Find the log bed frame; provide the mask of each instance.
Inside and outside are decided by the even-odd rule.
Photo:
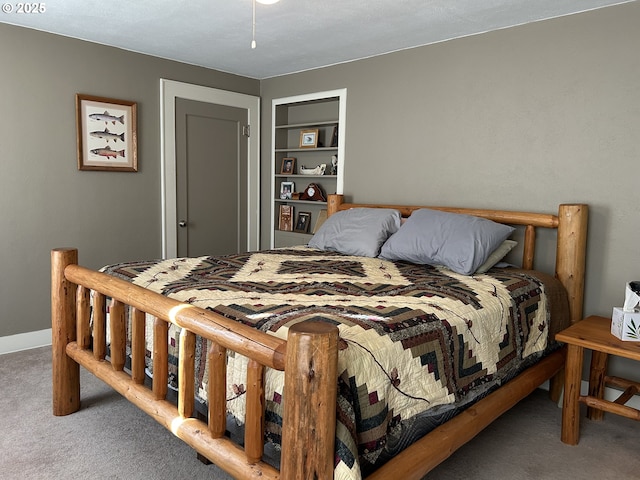
[[[52,250],[52,337],[53,415],[69,415],[80,408],[79,365],[104,381],[202,455],[236,478],[285,479],[329,479],[333,477],[336,408],[338,331],[335,326],[317,322],[303,322],[291,328],[286,341],[237,323],[214,313],[160,295],[122,280],[78,266],[78,250],[64,248]],[[502,414],[550,378],[551,398],[558,398],[562,387],[561,375],[565,354],[563,348],[546,357],[491,394],[413,444],[367,478],[372,479],[396,478],[420,479]],[[535,231],[537,227],[557,229],[557,241],[555,274],[569,293],[571,322],[579,321],[582,316],[588,207],[583,204],[560,205],[557,214],[437,207],[430,207],[452,212],[469,214],[508,224],[525,226],[522,268],[532,269],[535,250]],[[248,357],[246,415],[244,448],[225,437],[225,361],[227,348]],[[264,388],[263,374],[266,367],[285,371],[284,409],[280,471],[263,461]],[[207,355],[211,366],[208,389],[208,422],[194,419],[194,353],[196,334],[208,339],[213,343]],[[177,406],[165,399],[167,388],[167,350],[167,335],[169,322],[181,327],[178,396]],[[152,387],[144,386],[145,312],[153,316],[154,344],[154,373]],[[328,214],[354,207],[398,208],[405,217],[419,207],[344,203],[342,195],[328,195]],[[131,372],[125,372],[126,341],[125,305],[131,306]],[[111,297],[110,316],[111,356],[106,362],[106,338],[105,301]],[[90,291],[94,291],[92,327],[90,323]]]

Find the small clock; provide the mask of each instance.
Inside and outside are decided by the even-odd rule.
[[[326,198],[322,189],[318,184],[312,183],[306,187],[304,191],[300,196],[301,200],[326,201]]]

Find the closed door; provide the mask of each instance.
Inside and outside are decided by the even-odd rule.
[[[244,251],[244,241],[247,237],[247,143],[245,138],[247,113],[246,109],[176,98],[176,143],[177,245],[178,256],[222,255]]]

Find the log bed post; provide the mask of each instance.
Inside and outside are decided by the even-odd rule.
[[[67,266],[78,262],[78,249],[62,248],[52,250],[51,255],[52,272],[51,277],[52,355],[52,385],[53,415],[62,416],[76,412],[80,407],[80,393],[79,364],[66,355],[67,344],[76,340],[76,285],[65,279],[64,272]]]
[[[337,389],[338,329],[335,325],[323,322],[306,321],[293,325],[289,330],[287,344],[285,370],[284,409],[282,434],[281,479],[286,480],[313,479],[333,479]]]
[[[583,318],[584,289],[586,269],[586,250],[588,215],[588,206],[584,204],[563,204],[559,206],[558,217],[556,263],[555,274],[567,291],[569,304],[569,310],[571,323],[576,323]],[[558,403],[564,387],[564,368],[549,380],[549,395],[552,401]]]
[[[327,212],[328,216],[330,216],[338,211],[338,207],[342,204],[344,200],[344,196],[340,194],[327,194]]]
[[[583,318],[583,308],[586,256],[586,249],[588,214],[588,206],[584,204],[563,204],[559,206],[558,219],[556,265],[556,276],[564,286],[568,293],[571,322],[575,323]]]

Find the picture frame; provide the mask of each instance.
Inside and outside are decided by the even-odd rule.
[[[295,174],[295,168],[296,158],[292,157],[286,157],[282,159],[281,169],[280,173],[284,175],[290,175]]]
[[[327,220],[328,216],[328,211],[325,209],[321,209],[318,214],[312,233],[315,234],[326,220]]]
[[[289,205],[280,205],[279,214],[279,230],[284,231],[293,231],[293,218],[294,210],[293,206]]]
[[[305,129],[300,131],[300,137],[299,148],[317,148],[318,142],[319,129]]]
[[[338,127],[337,125],[333,127],[330,145],[330,147],[337,147],[338,145]]]
[[[297,216],[294,231],[300,233],[308,233],[311,221],[311,212],[299,212]]]
[[[292,199],[292,195],[294,191],[294,182],[281,182],[280,191],[280,199],[284,200],[288,200]]]
[[[76,94],[77,157],[78,170],[122,171],[129,172],[138,172],[137,151],[137,103],[135,102],[82,94]]]

